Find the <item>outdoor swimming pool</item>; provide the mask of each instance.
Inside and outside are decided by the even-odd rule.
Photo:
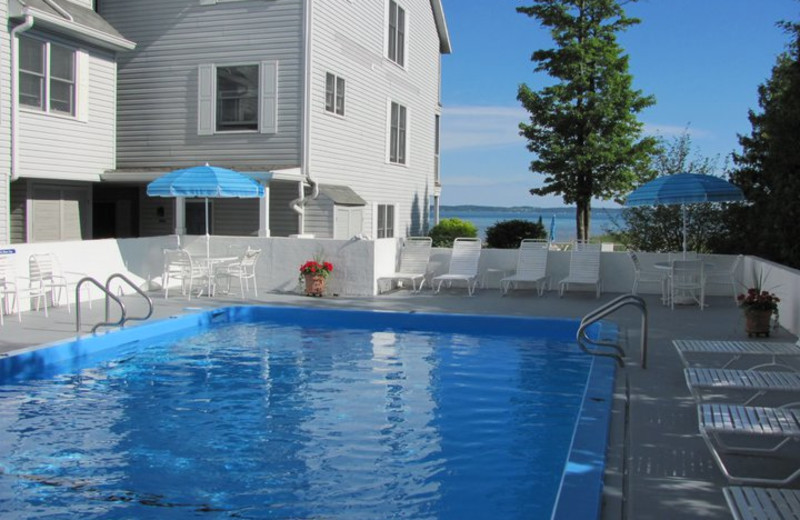
[[[270,307],[236,307],[177,318],[0,359],[0,512],[4,518],[56,515],[79,518],[416,518],[549,518],[558,500],[555,518],[597,517],[614,368],[609,360],[589,358],[574,345],[575,321]]]

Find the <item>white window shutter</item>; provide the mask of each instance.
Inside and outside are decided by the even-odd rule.
[[[200,64],[198,70],[198,135],[212,135],[214,132],[214,105],[214,68],[212,64]]]
[[[89,87],[90,83],[89,62],[89,56],[87,52],[83,50],[78,50],[75,52],[76,84],[75,117],[82,122],[89,122]]]
[[[261,63],[261,82],[260,86],[261,94],[259,131],[262,133],[278,133],[278,61],[265,61]]]

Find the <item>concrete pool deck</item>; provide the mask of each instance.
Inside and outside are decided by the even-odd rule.
[[[633,307],[625,307],[608,318],[620,325],[628,354],[627,368],[619,371],[606,474],[603,519],[669,519],[682,518],[731,519],[721,488],[728,483],[717,468],[697,430],[695,404],[684,382],[681,363],[671,343],[672,339],[746,339],[743,316],[730,297],[708,297],[709,307],[702,311],[695,307],[670,309],[662,306],[657,295],[645,295],[649,313],[649,350],[648,369],[639,368],[640,312]],[[516,291],[503,298],[497,289],[480,290],[470,299],[462,289],[440,293],[397,291],[373,297],[340,297],[310,298],[294,294],[266,294],[244,303],[296,306],[371,309],[404,312],[428,312],[579,318],[619,295],[609,293],[596,300],[589,292],[569,292],[561,299],[554,290],[540,298],[531,291]],[[69,315],[65,307],[50,310],[49,319],[41,311],[24,313],[22,324],[12,315],[7,317],[0,333],[0,353],[75,338],[75,310]],[[161,293],[153,293],[154,319],[222,306],[242,304],[238,298],[171,298],[165,301]],[[84,332],[103,318],[103,302],[95,301],[91,310],[85,303],[81,310]],[[130,316],[145,313],[140,297],[124,297]],[[780,329],[770,341],[795,341],[795,337]],[[763,465],[763,458],[743,461],[756,469]]]

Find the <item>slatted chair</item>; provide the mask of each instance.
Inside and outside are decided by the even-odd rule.
[[[559,296],[563,297],[564,292],[569,289],[570,285],[591,285],[595,286],[596,292],[596,297],[599,298],[601,293],[602,283],[600,275],[600,244],[577,244],[570,254],[570,263],[568,276],[559,282]]]
[[[739,267],[743,260],[743,255],[738,255],[728,269],[720,270],[709,269],[704,272],[706,285],[721,285],[730,285],[734,302],[738,302],[737,297],[739,289],[741,285],[738,281],[738,275]]]
[[[794,371],[795,368],[780,362],[779,358],[800,356],[800,340],[794,343],[788,342],[744,341],[695,340],[672,340],[677,352],[685,367],[691,366],[689,358],[696,355],[706,360],[709,356],[718,358],[725,363],[718,368],[727,368],[744,357],[762,357],[770,358],[769,362],[747,367],[749,370],[767,367],[784,367]]]
[[[257,290],[256,265],[261,252],[261,249],[255,249],[247,248],[241,257],[236,261],[222,266],[221,269],[214,274],[215,278],[214,286],[218,285],[216,278],[228,278],[227,291],[230,292],[231,280],[236,278],[239,282],[241,298],[245,299],[246,292],[249,295],[250,287],[250,282],[252,282],[254,299],[257,295]]]
[[[19,321],[21,322],[21,314],[19,298],[19,289],[16,278],[11,257],[7,255],[0,255],[0,325],[4,325],[4,314],[9,313],[16,309]]]
[[[800,490],[783,488],[742,487],[723,487],[723,494],[733,516],[734,520],[800,520]]]
[[[61,270],[57,257],[50,253],[36,253],[29,256],[29,294],[36,302],[36,310],[40,310],[40,305],[44,306],[45,316],[48,316],[48,305],[55,306],[60,304],[62,293],[69,313],[71,310],[69,296],[69,290],[76,285],[69,282]]]
[[[549,275],[547,275],[547,263],[549,246],[549,242],[545,240],[529,239],[523,239],[520,244],[517,257],[516,272],[512,275],[501,279],[500,286],[503,295],[507,294],[510,288],[516,288],[518,283],[526,283],[533,284],[538,291],[539,297],[543,294],[545,289],[549,287]]]
[[[642,268],[641,263],[636,253],[629,250],[628,254],[634,266],[634,280],[631,291],[632,294],[637,295],[639,284],[647,283],[658,284],[660,288],[662,297],[662,302],[667,303],[667,278],[666,273],[662,271],[650,270]]]
[[[778,408],[743,406],[726,404],[706,404],[698,405],[698,419],[699,431],[720,470],[730,482],[735,483],[786,485],[800,476],[800,467],[787,475],[775,476],[733,474],[723,455],[735,454],[766,457],[779,456],[782,448],[792,441],[800,440],[800,409],[785,407]],[[771,444],[764,444],[771,440]]]
[[[187,296],[187,299],[191,299],[193,288],[196,282],[201,282],[199,286],[202,293],[202,288],[207,284],[209,275],[207,267],[194,261],[188,251],[179,247],[178,249],[166,249],[163,251],[164,257],[164,266],[162,276],[162,286],[165,292],[165,299],[168,299],[170,287],[173,281],[180,281],[181,287],[181,293]]]
[[[779,371],[741,370],[706,368],[685,368],[684,372],[686,383],[692,394],[698,402],[702,401],[705,392],[710,391],[720,392],[729,391],[746,392],[752,395],[741,404],[747,405],[752,403],[758,398],[770,392],[800,392],[800,373]]]
[[[438,283],[436,287],[436,293],[439,293],[443,282],[449,286],[454,282],[465,282],[469,296],[472,296],[478,283],[478,267],[481,251],[481,241],[476,238],[456,238],[453,246],[448,273],[438,276],[433,279],[433,283]]]
[[[705,295],[704,262],[701,260],[672,260],[668,278],[670,308],[674,310],[676,302],[680,302],[685,300],[697,302],[702,310],[705,308]]]
[[[384,280],[395,281],[410,281],[413,291],[417,292],[422,290],[426,279],[432,241],[431,237],[406,237],[401,248],[397,271],[389,275],[380,277],[378,281]],[[416,285],[419,280],[419,286]]]

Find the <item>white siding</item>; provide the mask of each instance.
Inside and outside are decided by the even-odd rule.
[[[0,150],[4,150],[0,155],[0,199],[0,244],[7,244],[11,242],[11,218],[9,177],[10,177],[10,127],[10,76],[11,70],[9,40],[9,23],[4,23],[0,32],[3,36],[0,40]],[[0,2],[0,20],[7,20],[7,12],[8,2]]]
[[[314,1],[312,32],[311,124],[310,167],[316,180],[324,183],[348,185],[370,204],[397,204],[396,233],[400,236],[419,233],[427,221],[429,196],[433,193],[434,171],[434,124],[438,101],[440,44],[429,0],[399,0],[407,15],[407,44],[406,65],[404,69],[386,58],[385,15],[389,0],[376,0],[368,2],[343,2],[335,0]],[[390,164],[387,159],[388,104],[392,99],[408,108],[407,165]],[[325,72],[332,72],[346,80],[345,117],[332,115],[324,111]],[[366,234],[374,234],[373,212],[366,211],[365,230]],[[347,25],[341,23],[343,19],[351,20]]]
[[[302,80],[302,0],[242,1],[203,5],[197,0],[102,0],[99,13],[127,38],[137,43],[137,50],[119,57],[118,168],[179,168],[206,162],[243,170],[259,170],[299,166]],[[276,133],[234,132],[198,135],[198,78],[201,65],[226,64],[256,64],[278,61],[278,116]]]
[[[98,181],[101,174],[114,167],[115,123],[116,102],[115,97],[116,67],[113,54],[84,48],[88,65],[89,78],[88,85],[88,113],[85,122],[77,118],[48,113],[23,107],[19,108],[19,175],[30,178]]]

